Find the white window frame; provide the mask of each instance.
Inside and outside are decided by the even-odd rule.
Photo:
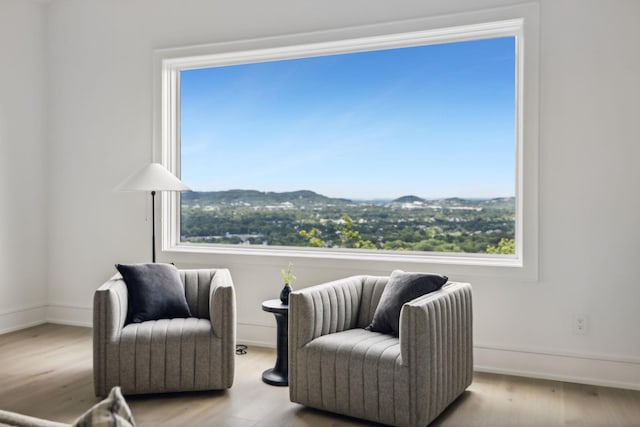
[[[161,239],[161,253],[200,254],[296,257],[427,264],[436,266],[445,265],[464,274],[483,268],[499,273],[507,268],[517,277],[534,280],[538,277],[538,98],[538,5],[526,4],[512,7],[462,14],[311,33],[220,43],[202,46],[157,50],[154,59],[154,78],[158,96],[154,102],[154,141],[152,157],[180,177],[179,76],[180,70],[344,53],[511,36],[516,36],[516,225],[515,232],[516,252],[514,256],[494,256],[485,254],[414,252],[367,251],[359,249],[326,249],[299,247],[279,247],[216,245],[187,245],[180,242],[180,208],[177,195],[165,192],[161,197],[162,206],[159,224]]]

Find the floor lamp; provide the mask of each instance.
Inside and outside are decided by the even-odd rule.
[[[151,163],[129,177],[113,190],[118,191],[139,191],[150,192],[152,197],[152,261],[156,263],[155,225],[155,196],[157,191],[190,191],[190,189],[162,165],[158,163]]]

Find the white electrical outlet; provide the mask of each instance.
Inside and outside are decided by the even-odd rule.
[[[576,335],[586,335],[588,331],[588,319],[586,315],[580,314],[575,314],[573,320],[573,333]]]

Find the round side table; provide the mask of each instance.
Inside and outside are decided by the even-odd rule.
[[[288,314],[289,306],[281,303],[280,299],[275,299],[262,302],[262,311],[270,312],[274,314],[276,320],[277,332],[277,355],[275,367],[267,370],[263,372],[262,377],[263,381],[268,384],[278,386],[288,386]]]

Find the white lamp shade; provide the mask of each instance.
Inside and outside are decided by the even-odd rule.
[[[114,189],[116,191],[189,191],[191,189],[184,184],[174,175],[170,172],[162,165],[158,163],[151,163],[129,177]]]

